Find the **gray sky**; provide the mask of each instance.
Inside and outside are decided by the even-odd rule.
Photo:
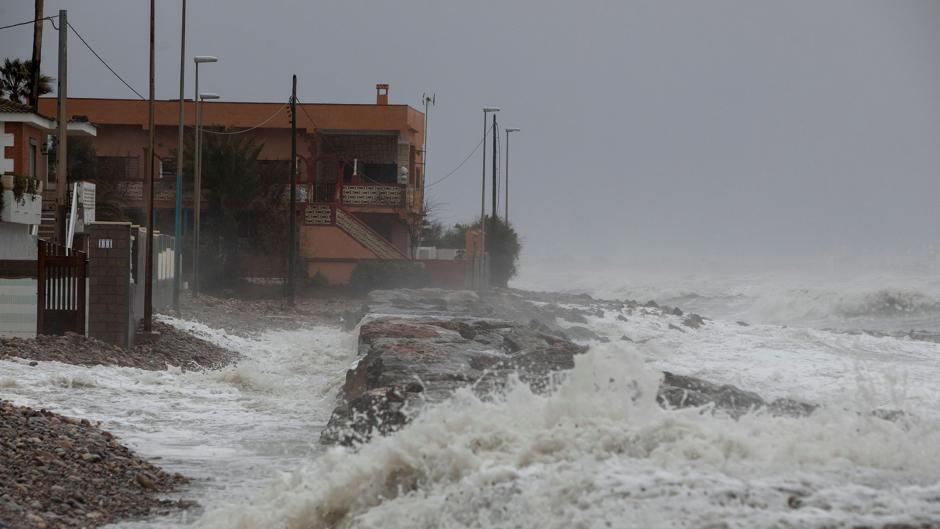
[[[940,181],[940,2],[835,0],[787,1],[472,1],[189,1],[188,54],[218,54],[220,63],[203,68],[202,86],[230,100],[285,100],[292,72],[299,74],[299,96],[304,102],[371,102],[376,81],[391,83],[391,101],[419,106],[422,91],[437,92],[438,104],[431,112],[428,180],[434,181],[457,165],[480,139],[482,105],[501,105],[500,124],[524,129],[511,140],[512,216],[532,255],[576,254],[645,263],[722,261],[759,263],[796,256],[815,262],[836,255],[930,254],[938,244]],[[66,5],[72,25],[141,93],[147,89],[147,0],[46,1],[47,15]],[[456,174],[429,190],[444,221],[465,221],[479,212],[480,153]],[[178,90],[179,1],[158,1],[158,98],[174,98]],[[134,97],[73,38],[70,92],[76,96]],[[31,30],[27,27],[0,31],[0,55],[30,56]],[[5,24],[32,18],[32,1],[20,0],[0,6],[0,20]],[[45,71],[55,75],[55,37],[49,25],[44,42]],[[187,95],[191,97],[192,69],[188,60]]]

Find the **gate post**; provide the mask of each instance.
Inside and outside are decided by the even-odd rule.
[[[46,295],[46,291],[45,242],[41,239],[37,239],[38,248],[37,265],[37,335],[41,334],[44,327],[44,323]]]

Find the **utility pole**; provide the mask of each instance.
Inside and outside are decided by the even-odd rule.
[[[497,181],[498,162],[497,155],[497,144],[498,140],[497,133],[498,129],[496,116],[494,115],[493,119],[492,130],[493,137],[492,146],[492,205],[491,234],[495,233],[496,224],[498,216],[497,205],[498,186]]]
[[[423,175],[423,181],[427,182],[427,169],[428,147],[427,149],[428,141],[428,126],[429,106],[434,106],[436,103],[436,94],[432,94],[431,97],[424,93],[423,97],[423,101],[425,109],[424,116],[424,126],[422,155]]]
[[[186,14],[186,0],[182,0],[181,44],[179,86],[179,113],[177,159],[176,182],[174,230],[174,279],[173,298],[174,310],[179,314],[180,307],[179,302],[181,284],[182,264],[181,224],[182,218],[182,181],[184,146],[184,92],[185,58]]]
[[[508,227],[509,223],[509,151],[509,144],[510,134],[513,132],[518,132],[522,129],[516,128],[505,128],[506,140],[506,155],[505,153],[506,160],[505,167],[506,165],[505,174],[505,191],[504,204],[505,206],[504,221]]]
[[[67,112],[67,45],[68,27],[67,10],[59,10],[58,42],[59,46],[58,55],[57,122],[58,127],[57,134],[56,181],[56,239],[59,244],[64,244],[66,236],[67,170],[67,125],[68,121]]]
[[[150,0],[149,70],[149,86],[148,117],[149,127],[148,152],[146,191],[147,201],[146,212],[147,238],[145,264],[144,313],[144,332],[148,334],[152,332],[153,258],[153,233],[154,229],[153,206],[155,156],[154,152],[155,142],[155,114],[154,110],[155,88],[155,0]]]
[[[295,73],[292,77],[292,88],[290,104],[291,120],[291,149],[290,178],[289,231],[288,271],[287,286],[287,300],[290,307],[295,305],[295,289],[296,233],[296,178],[297,174],[296,129],[296,97],[297,77]]]
[[[477,288],[481,289],[485,287],[484,278],[486,274],[486,239],[485,241],[486,231],[485,198],[486,178],[486,148],[485,139],[487,132],[487,114],[491,112],[495,113],[501,110],[497,107],[483,107],[483,137],[481,141],[483,147],[481,150],[483,155],[482,174],[480,233],[480,250],[477,283]]]
[[[44,20],[43,14],[44,10],[43,0],[35,0],[34,28],[32,57],[31,62],[32,67],[31,86],[29,96],[29,105],[34,111],[38,111],[39,88],[41,75],[40,69],[41,61],[42,32]]]

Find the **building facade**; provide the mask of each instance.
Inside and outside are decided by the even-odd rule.
[[[332,284],[345,284],[359,260],[412,259],[424,212],[424,176],[423,172],[424,114],[408,106],[388,104],[388,85],[378,85],[375,104],[297,104],[298,209],[298,255],[309,277],[319,275]],[[69,114],[94,124],[98,133],[92,140],[99,179],[111,180],[126,210],[143,212],[148,141],[148,102],[140,100],[71,98],[68,106]],[[223,102],[208,101],[202,103],[202,123],[206,130],[204,140],[211,135],[248,136],[259,146],[259,171],[269,171],[268,185],[288,190],[291,137],[290,111],[286,103]],[[167,234],[174,230],[176,154],[178,139],[178,100],[162,100],[155,103],[155,149],[156,159],[154,203],[157,229]],[[194,136],[195,104],[187,100],[184,104],[187,143]],[[191,190],[183,193],[184,233],[188,232],[192,223],[193,202]],[[283,261],[283,256],[253,255],[246,249],[245,262]],[[54,111],[55,99],[45,98],[40,101],[40,111]],[[287,193],[280,193],[282,200],[277,205],[288,215]],[[192,189],[193,174],[184,172],[185,189]],[[207,214],[212,207],[203,194],[201,209]],[[257,189],[258,194],[268,194],[271,189]]]

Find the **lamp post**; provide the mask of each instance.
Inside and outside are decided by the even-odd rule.
[[[193,295],[198,297],[199,289],[199,254],[200,232],[201,198],[202,166],[202,147],[201,143],[202,131],[202,102],[206,100],[214,100],[219,98],[218,94],[210,93],[198,93],[198,102],[196,112],[196,140],[197,146],[196,150],[195,163],[194,210],[194,226],[193,235],[194,239],[193,268]]]
[[[177,159],[177,170],[175,186],[174,239],[174,281],[173,298],[174,310],[179,314],[179,298],[181,282],[182,265],[181,240],[182,192],[183,157],[184,143],[184,93],[185,59],[186,11],[186,0],[182,0],[181,33],[180,71],[179,84],[179,113]]]
[[[487,131],[487,113],[495,113],[501,110],[497,107],[483,107],[483,150],[482,178],[481,199],[480,240],[480,252],[479,265],[478,288],[483,288],[486,267],[485,260],[486,251],[485,238],[485,225],[486,221],[485,210],[486,188],[486,153],[485,138]]]
[[[505,128],[506,138],[506,157],[505,180],[505,208],[504,219],[507,226],[509,225],[509,152],[509,145],[510,133],[514,132],[518,132],[522,129],[516,128]]]
[[[195,80],[194,103],[196,114],[196,122],[194,144],[194,198],[193,207],[194,227],[193,234],[194,238],[193,247],[193,281],[192,292],[194,296],[198,296],[198,254],[199,242],[198,238],[201,192],[201,174],[200,170],[201,162],[201,119],[199,107],[199,65],[203,63],[213,63],[219,60],[213,56],[195,56],[193,60],[195,64]]]

